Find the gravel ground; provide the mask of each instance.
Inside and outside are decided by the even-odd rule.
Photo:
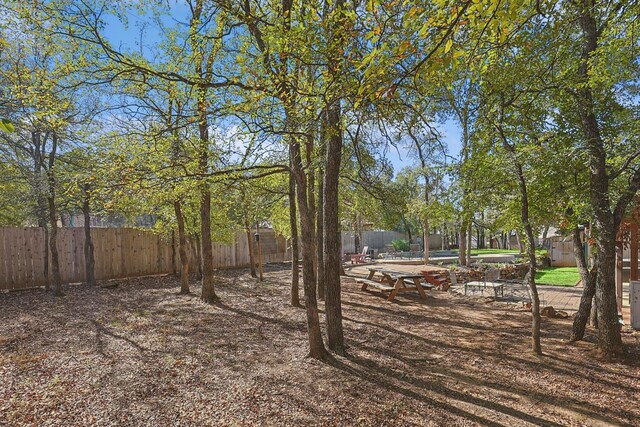
[[[39,290],[0,294],[0,425],[69,426],[272,426],[289,425],[382,426],[474,425],[493,426],[548,425],[640,425],[640,333],[623,333],[628,353],[624,360],[604,363],[595,356],[592,330],[585,341],[571,346],[565,342],[571,320],[543,319],[543,358],[529,353],[530,316],[514,306],[430,290],[426,302],[410,294],[401,294],[390,304],[378,292],[363,292],[351,278],[343,281],[343,316],[349,355],[324,363],[306,358],[306,327],[304,310],[288,305],[290,274],[283,265],[268,266],[263,284],[251,279],[246,270],[220,271],[216,289],[222,301],[210,306],[199,301],[199,285],[192,283],[193,295],[178,295],[179,280],[169,276],[121,280],[115,289],[66,286],[66,297],[58,298]]]

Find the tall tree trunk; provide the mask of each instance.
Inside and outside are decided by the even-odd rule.
[[[35,194],[37,201],[37,211],[38,227],[43,228],[45,235],[43,274],[45,281],[45,290],[50,291],[49,263],[49,250],[48,209],[46,195],[44,190],[47,186],[41,185],[43,180],[47,180],[46,176],[43,178],[42,170],[45,162],[44,144],[42,144],[41,134],[38,130],[31,133],[34,150],[33,153],[35,181]]]
[[[195,251],[197,263],[197,280],[201,281],[203,276],[202,271],[202,263],[201,246],[201,242],[200,235],[196,233],[195,238],[195,244],[193,248]]]
[[[214,282],[213,254],[211,232],[211,193],[206,182],[201,189],[200,199],[200,215],[201,225],[200,229],[201,235],[201,250],[200,250],[202,266],[202,288],[201,299],[206,302],[211,303],[218,299],[215,291]]]
[[[423,262],[426,266],[429,262],[429,256],[430,258],[429,251],[430,251],[429,244],[429,223],[428,218],[424,218],[423,220],[423,224],[424,244],[424,257]]]
[[[318,243],[317,228],[316,223],[318,206],[316,203],[315,186],[315,175],[313,165],[313,137],[307,136],[305,145],[306,163],[305,168],[308,172],[306,173],[307,179],[307,197],[309,209],[309,214],[312,220],[311,224],[313,233],[310,244],[317,248]],[[318,266],[318,257],[316,252],[313,261],[313,273],[316,280],[316,286],[320,286],[317,282]]]
[[[460,233],[459,251],[459,264],[463,266],[469,266],[471,262],[472,219],[469,199],[470,187],[469,178],[465,173],[461,174],[463,187],[462,198],[462,221]],[[461,152],[463,160],[462,164],[465,165],[469,161],[470,141],[470,106],[472,102],[471,91],[467,91],[462,107],[458,108],[456,103],[453,102],[454,109],[460,122],[462,129],[462,148]]]
[[[199,138],[198,153],[198,171],[201,175],[198,187],[200,194],[200,249],[202,276],[202,287],[201,298],[204,302],[211,303],[218,299],[214,286],[213,250],[212,246],[211,225],[211,189],[207,177],[209,173],[209,153],[210,149],[209,133],[208,88],[207,84],[211,79],[213,65],[217,49],[212,49],[205,53],[197,35],[203,18],[204,0],[196,0],[192,6],[189,28],[189,41],[191,49],[192,62],[195,66],[194,71],[200,83],[196,86],[196,111],[198,123]]]
[[[86,284],[92,286],[96,284],[95,272],[94,245],[92,241],[90,222],[90,198],[91,196],[89,184],[84,184],[83,189],[84,198],[83,199],[84,232],[84,247],[85,269],[85,276]]]
[[[598,248],[598,253],[596,257],[596,293],[595,300],[597,316],[598,340],[598,348],[605,356],[610,357],[619,355],[623,352],[622,344],[616,299],[615,280],[615,250],[611,250],[607,247],[615,248],[615,234],[611,233],[607,236],[608,233],[602,233],[605,235],[596,237],[596,241]]]
[[[178,226],[179,248],[179,253],[181,265],[180,275],[181,283],[181,287],[180,294],[186,294],[190,293],[189,278],[189,249],[185,230],[184,217],[181,210],[182,208],[180,200],[174,200],[174,209]]]
[[[479,228],[479,238],[480,244],[479,248],[484,249],[486,248],[485,233],[485,229],[484,225],[480,227]],[[485,222],[485,214],[484,210],[482,211],[481,212],[481,219],[483,225]]]
[[[467,235],[467,246],[466,261],[466,265],[469,266],[471,265],[471,252],[472,248],[473,228],[472,230],[473,225],[471,221],[469,223]]]
[[[594,293],[593,301],[592,303],[590,317],[590,323],[593,328],[596,329],[598,328],[598,316],[597,305],[595,301],[596,297],[595,292]]]
[[[526,249],[529,260],[529,271],[526,278],[532,304],[532,349],[535,354],[541,355],[542,351],[540,339],[541,320],[540,311],[540,300],[535,281],[536,267],[536,261],[533,229],[530,222],[529,214],[527,189],[521,165],[518,164],[517,167],[519,184],[522,200],[521,216],[527,239]]]
[[[508,141],[502,127],[502,112],[500,122],[497,126],[501,139],[502,145],[511,155],[514,168],[517,177],[521,199],[521,220],[527,239],[526,250],[529,261],[529,271],[525,277],[531,301],[532,319],[532,351],[537,355],[541,355],[542,351],[540,339],[541,331],[540,300],[535,281],[536,267],[536,262],[534,236],[533,229],[530,221],[528,192],[522,165],[513,146]]]
[[[57,224],[57,215],[55,203],[55,193],[50,193],[50,196],[47,198],[49,207],[49,219],[50,223],[49,242],[49,250],[51,254],[52,286],[53,284],[54,295],[59,296],[63,296],[62,287],[62,283],[59,260],[59,254],[57,248],[57,233],[58,229]]]
[[[579,229],[576,227],[573,231],[573,248],[578,270],[583,284],[583,291],[580,302],[579,307],[573,322],[570,341],[578,341],[583,339],[587,323],[591,314],[592,304],[595,295],[596,287],[596,269],[589,271],[583,248],[583,242],[581,238]]]
[[[291,233],[292,263],[291,305],[296,307],[300,306],[299,287],[299,261],[300,257],[299,250],[299,243],[297,217],[295,180],[291,172],[289,175],[289,214]]]
[[[467,249],[466,244],[466,240],[467,224],[463,221],[459,231],[459,239],[458,244],[459,248],[458,263],[462,266],[466,266],[466,255]]]
[[[448,232],[446,227],[444,226],[442,227],[441,242],[441,250],[443,250],[443,252],[448,245]]]
[[[577,89],[575,98],[589,157],[590,183],[590,197],[594,218],[593,225],[597,251],[596,262],[596,304],[598,328],[598,349],[607,357],[620,355],[623,350],[616,300],[615,278],[615,249],[617,229],[615,218],[610,205],[610,197],[609,178],[607,168],[607,156],[595,111],[594,99],[589,85],[591,56],[597,51],[599,34],[596,21],[591,10],[592,2],[584,0],[580,5],[578,23],[582,31],[583,43],[578,74],[582,81],[581,86]]]
[[[56,183],[54,171],[54,166],[58,142],[56,133],[54,131],[52,139],[52,147],[49,156],[49,160],[47,173],[48,183],[48,197],[47,197],[49,212],[49,224],[51,229],[49,235],[49,248],[51,255],[51,265],[53,280],[54,295],[58,296],[62,296],[62,282],[60,270],[59,257],[57,246],[57,213],[55,201],[56,193]]]
[[[429,262],[430,253],[429,255],[429,218],[424,216],[423,223],[425,244],[424,253],[424,263],[426,266]],[[424,158],[422,154],[422,150],[419,150],[421,164],[423,169],[423,176],[425,180],[424,197],[425,205],[428,206],[429,204],[429,178],[426,172],[426,158]]]
[[[524,245],[520,237],[520,233],[516,230],[515,231],[516,239],[518,247],[520,253],[525,253],[525,250]],[[509,249],[511,249],[510,247]]]
[[[307,176],[302,164],[300,144],[296,137],[292,137],[289,147],[293,174],[295,178],[295,186],[299,212],[302,249],[303,282],[305,294],[305,305],[307,318],[309,347],[309,357],[323,360],[327,356],[321,333],[316,292],[315,273],[313,268],[316,248],[314,236],[315,232],[314,225],[314,213],[309,209],[308,200]]]
[[[259,222],[256,222],[256,247],[258,266],[258,278],[261,283],[264,279],[263,278],[263,266],[262,251],[261,247],[262,243],[260,239],[260,229]]]
[[[202,288],[201,299],[206,302],[211,303],[218,299],[215,292],[214,283],[213,252],[211,230],[211,192],[209,183],[206,178],[201,180],[200,185],[200,218],[202,270]],[[199,132],[200,141],[199,152],[199,170],[203,175],[207,175],[209,171],[209,137],[206,104],[206,98],[207,92],[205,88],[200,88],[198,104]]]
[[[245,223],[245,231],[248,245],[249,255],[250,273],[251,277],[257,278],[256,265],[254,250],[254,239],[251,232],[251,228],[250,224],[246,218]]]
[[[324,188],[324,249],[326,289],[326,315],[328,342],[329,349],[341,355],[345,354],[344,338],[342,325],[340,269],[341,265],[340,252],[340,238],[338,208],[338,198],[339,176],[343,144],[341,122],[341,109],[339,100],[334,100],[334,104],[328,108],[328,127],[330,132],[325,165]]]
[[[318,261],[314,253],[317,249],[315,235],[315,212],[309,199],[309,186],[307,174],[308,169],[303,166],[302,157],[301,142],[297,134],[299,125],[296,115],[298,107],[296,100],[296,92],[292,90],[289,75],[291,69],[286,52],[281,58],[281,62],[275,77],[280,82],[277,89],[279,98],[283,104],[285,112],[285,128],[289,133],[289,156],[292,176],[295,180],[295,186],[297,202],[297,208],[299,215],[302,250],[303,281],[305,296],[305,305],[308,329],[309,357],[320,359],[325,359],[327,355],[321,333],[316,290],[316,272],[313,264]],[[281,30],[286,34],[290,29],[292,0],[282,1],[282,13]],[[263,42],[258,42],[259,48],[265,56],[266,63],[269,55]],[[250,15],[250,2],[245,2],[243,7],[246,14]],[[259,38],[255,31],[253,31],[254,37]],[[269,66],[267,72],[274,70]]]
[[[324,246],[324,207],[325,203],[324,192],[324,173],[323,168],[318,168],[318,196],[317,201],[318,205],[317,212],[316,228],[317,242],[317,275],[318,297],[321,301],[325,299],[325,264],[324,255],[325,251]]]
[[[180,261],[180,266],[181,294],[190,294],[189,278],[190,248],[185,229],[185,219],[182,210],[182,202],[178,196],[174,201],[174,212],[176,219],[178,230],[178,253]],[[171,94],[168,99],[168,106],[165,117],[167,128],[171,130],[172,140],[172,161],[176,163],[180,163],[181,151],[181,139],[178,132],[178,123],[181,113],[181,103],[175,101]],[[176,253],[175,230],[172,234],[172,250],[174,275],[178,275],[176,264]],[[170,95],[176,85],[170,84],[169,89]],[[174,192],[179,191],[172,185]]]

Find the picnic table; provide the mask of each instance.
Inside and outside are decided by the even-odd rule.
[[[387,300],[392,302],[398,293],[417,290],[421,299],[426,299],[426,295],[424,291],[425,287],[430,288],[429,285],[423,286],[420,281],[423,276],[420,274],[394,271],[378,267],[369,268],[369,274],[367,278],[356,279],[356,282],[362,283],[362,290],[366,290],[370,285],[384,292],[390,292]],[[376,274],[380,275],[376,280]]]

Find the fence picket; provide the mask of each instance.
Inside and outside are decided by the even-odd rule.
[[[94,246],[96,280],[159,274],[169,274],[173,273],[171,239],[150,232],[137,229],[123,228],[114,229],[94,228],[91,233]],[[0,227],[0,290],[22,289],[42,286],[45,282],[44,272],[45,236],[44,228]],[[59,228],[58,233],[58,244],[61,274],[64,283],[84,282],[85,278],[84,239],[84,232],[82,228]],[[231,244],[213,243],[213,261],[216,268],[246,267],[249,262],[249,249],[245,231],[239,231]],[[265,262],[281,262],[287,260],[287,241],[268,229],[262,229],[261,234],[262,251]],[[197,272],[196,242],[189,238],[191,271]]]

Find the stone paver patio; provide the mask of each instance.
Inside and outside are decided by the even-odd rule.
[[[577,311],[583,290],[581,286],[570,287],[538,285],[538,289],[542,307],[551,306],[556,310],[564,311],[571,315]],[[499,297],[499,301],[522,302],[530,300],[526,286],[520,283],[505,283],[504,288],[504,297]],[[423,270],[441,270],[443,266],[433,265],[420,265],[392,264],[388,259],[385,263],[388,267],[398,271],[403,271],[417,273]],[[348,275],[363,276],[367,276],[370,265],[351,265],[347,264],[345,267]],[[629,323],[629,300],[628,298],[629,284],[624,282],[623,289],[623,314],[625,323]],[[451,289],[460,293],[464,293],[462,286],[455,286]],[[493,289],[487,289],[484,294],[488,296],[493,295]]]

